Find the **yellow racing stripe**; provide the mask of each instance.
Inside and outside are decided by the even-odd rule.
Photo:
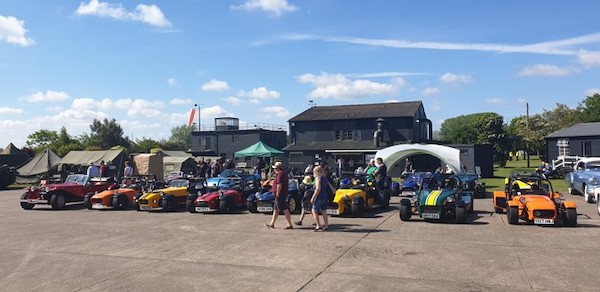
[[[436,204],[437,199],[441,193],[441,190],[433,190],[428,196],[426,200],[426,205],[429,206],[435,206]]]

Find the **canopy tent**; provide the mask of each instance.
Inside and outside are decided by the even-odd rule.
[[[89,164],[94,162],[94,165],[99,165],[100,161],[104,161],[109,167],[109,171],[111,175],[117,175],[118,178],[122,177],[124,165],[127,155],[126,150],[103,150],[99,151],[71,151],[57,163],[62,164],[71,165],[76,168],[71,168],[70,172],[77,173],[85,173]]]
[[[244,149],[238,151],[234,153],[234,157],[265,157],[284,156],[284,152],[276,149],[260,141]]]
[[[437,157],[449,167],[455,173],[462,173],[463,169],[461,165],[460,156],[460,150],[458,149],[447,146],[432,144],[405,144],[392,146],[380,150],[374,155],[377,157],[381,157],[390,170],[391,169],[405,158],[412,155],[419,154],[428,154]]]
[[[36,156],[27,163],[19,168],[18,169],[18,174],[16,180],[17,183],[24,184],[33,184],[38,182],[45,176],[49,175],[49,172],[58,165],[58,163],[61,158],[48,148]]]

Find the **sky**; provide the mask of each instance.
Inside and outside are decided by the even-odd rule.
[[[287,121],[313,104],[321,106],[422,100],[427,115],[437,130],[445,119],[480,112],[495,112],[503,116],[505,123],[525,113],[527,104],[532,115],[561,103],[573,108],[588,96],[600,91],[600,1],[519,0],[491,1],[469,0],[372,0],[84,0],[1,0],[0,5],[0,148],[12,142],[18,147],[26,146],[27,136],[41,129],[59,131],[63,125],[72,136],[90,132],[89,126],[94,119],[115,119],[130,139],[168,139],[173,127],[188,124],[191,109],[198,103],[202,126],[214,124],[214,117],[239,117],[241,125],[270,124],[287,126]]]

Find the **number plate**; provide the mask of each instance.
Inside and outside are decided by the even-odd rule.
[[[423,213],[422,216],[422,218],[427,219],[440,219],[440,214],[438,213]]]
[[[153,209],[149,206],[141,205],[143,206],[139,206],[140,210],[151,210]]]
[[[273,207],[263,207],[259,206],[258,208],[257,206],[257,211],[260,212],[269,212],[273,211]]]
[[[413,191],[403,191],[401,195],[404,196],[414,196],[415,194],[415,192]]]
[[[329,215],[339,215],[340,213],[338,209],[327,209],[326,212]]]
[[[536,219],[538,218],[534,219],[534,224],[554,224],[554,220],[552,219]]]
[[[92,207],[96,209],[102,209],[104,207],[101,203],[97,203],[92,206]]]
[[[210,210],[210,208],[208,207],[197,207],[195,208],[196,212],[209,212]]]
[[[35,204],[39,201],[34,199],[29,199],[28,201],[27,199],[27,203],[34,204]]]

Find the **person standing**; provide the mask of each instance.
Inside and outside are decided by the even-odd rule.
[[[378,193],[379,194],[384,190],[386,190],[388,186],[386,184],[387,171],[387,167],[383,161],[382,157],[377,157],[376,160],[376,165],[377,169],[373,172],[374,178],[375,176],[376,185]],[[380,195],[375,197],[380,200],[380,204],[382,199]]]
[[[88,178],[89,179],[93,177],[98,177],[100,174],[100,172],[97,166],[95,166],[93,161],[90,161],[89,166],[88,166],[86,174],[87,174]]]
[[[101,178],[102,177],[108,177],[109,175],[109,169],[108,167],[103,160],[100,163],[99,170]]]
[[[272,185],[271,191],[275,198],[274,203],[275,209],[274,207],[272,218],[270,222],[264,224],[269,228],[274,228],[275,221],[278,219],[279,212],[283,212],[286,220],[288,224],[282,229],[293,229],[288,203],[287,201],[289,180],[288,174],[286,172],[283,168],[282,162],[278,161],[273,165],[273,169],[276,171],[276,175]]]
[[[328,230],[329,225],[327,213],[328,193],[329,188],[333,194],[336,191],[330,183],[329,183],[326,177],[326,174],[321,166],[318,166],[313,169],[313,173],[316,182],[313,194],[311,198],[312,208],[311,212],[314,220],[316,224],[314,231],[321,231]],[[323,217],[323,226],[321,226],[319,218],[319,212]]]
[[[133,168],[134,167],[130,166],[129,161],[125,161],[125,165],[123,174],[125,179],[125,184],[129,185],[130,184],[132,183],[133,169]]]
[[[344,163],[344,161],[341,157],[337,159],[338,175],[339,178],[340,176],[341,178],[343,169]]]

